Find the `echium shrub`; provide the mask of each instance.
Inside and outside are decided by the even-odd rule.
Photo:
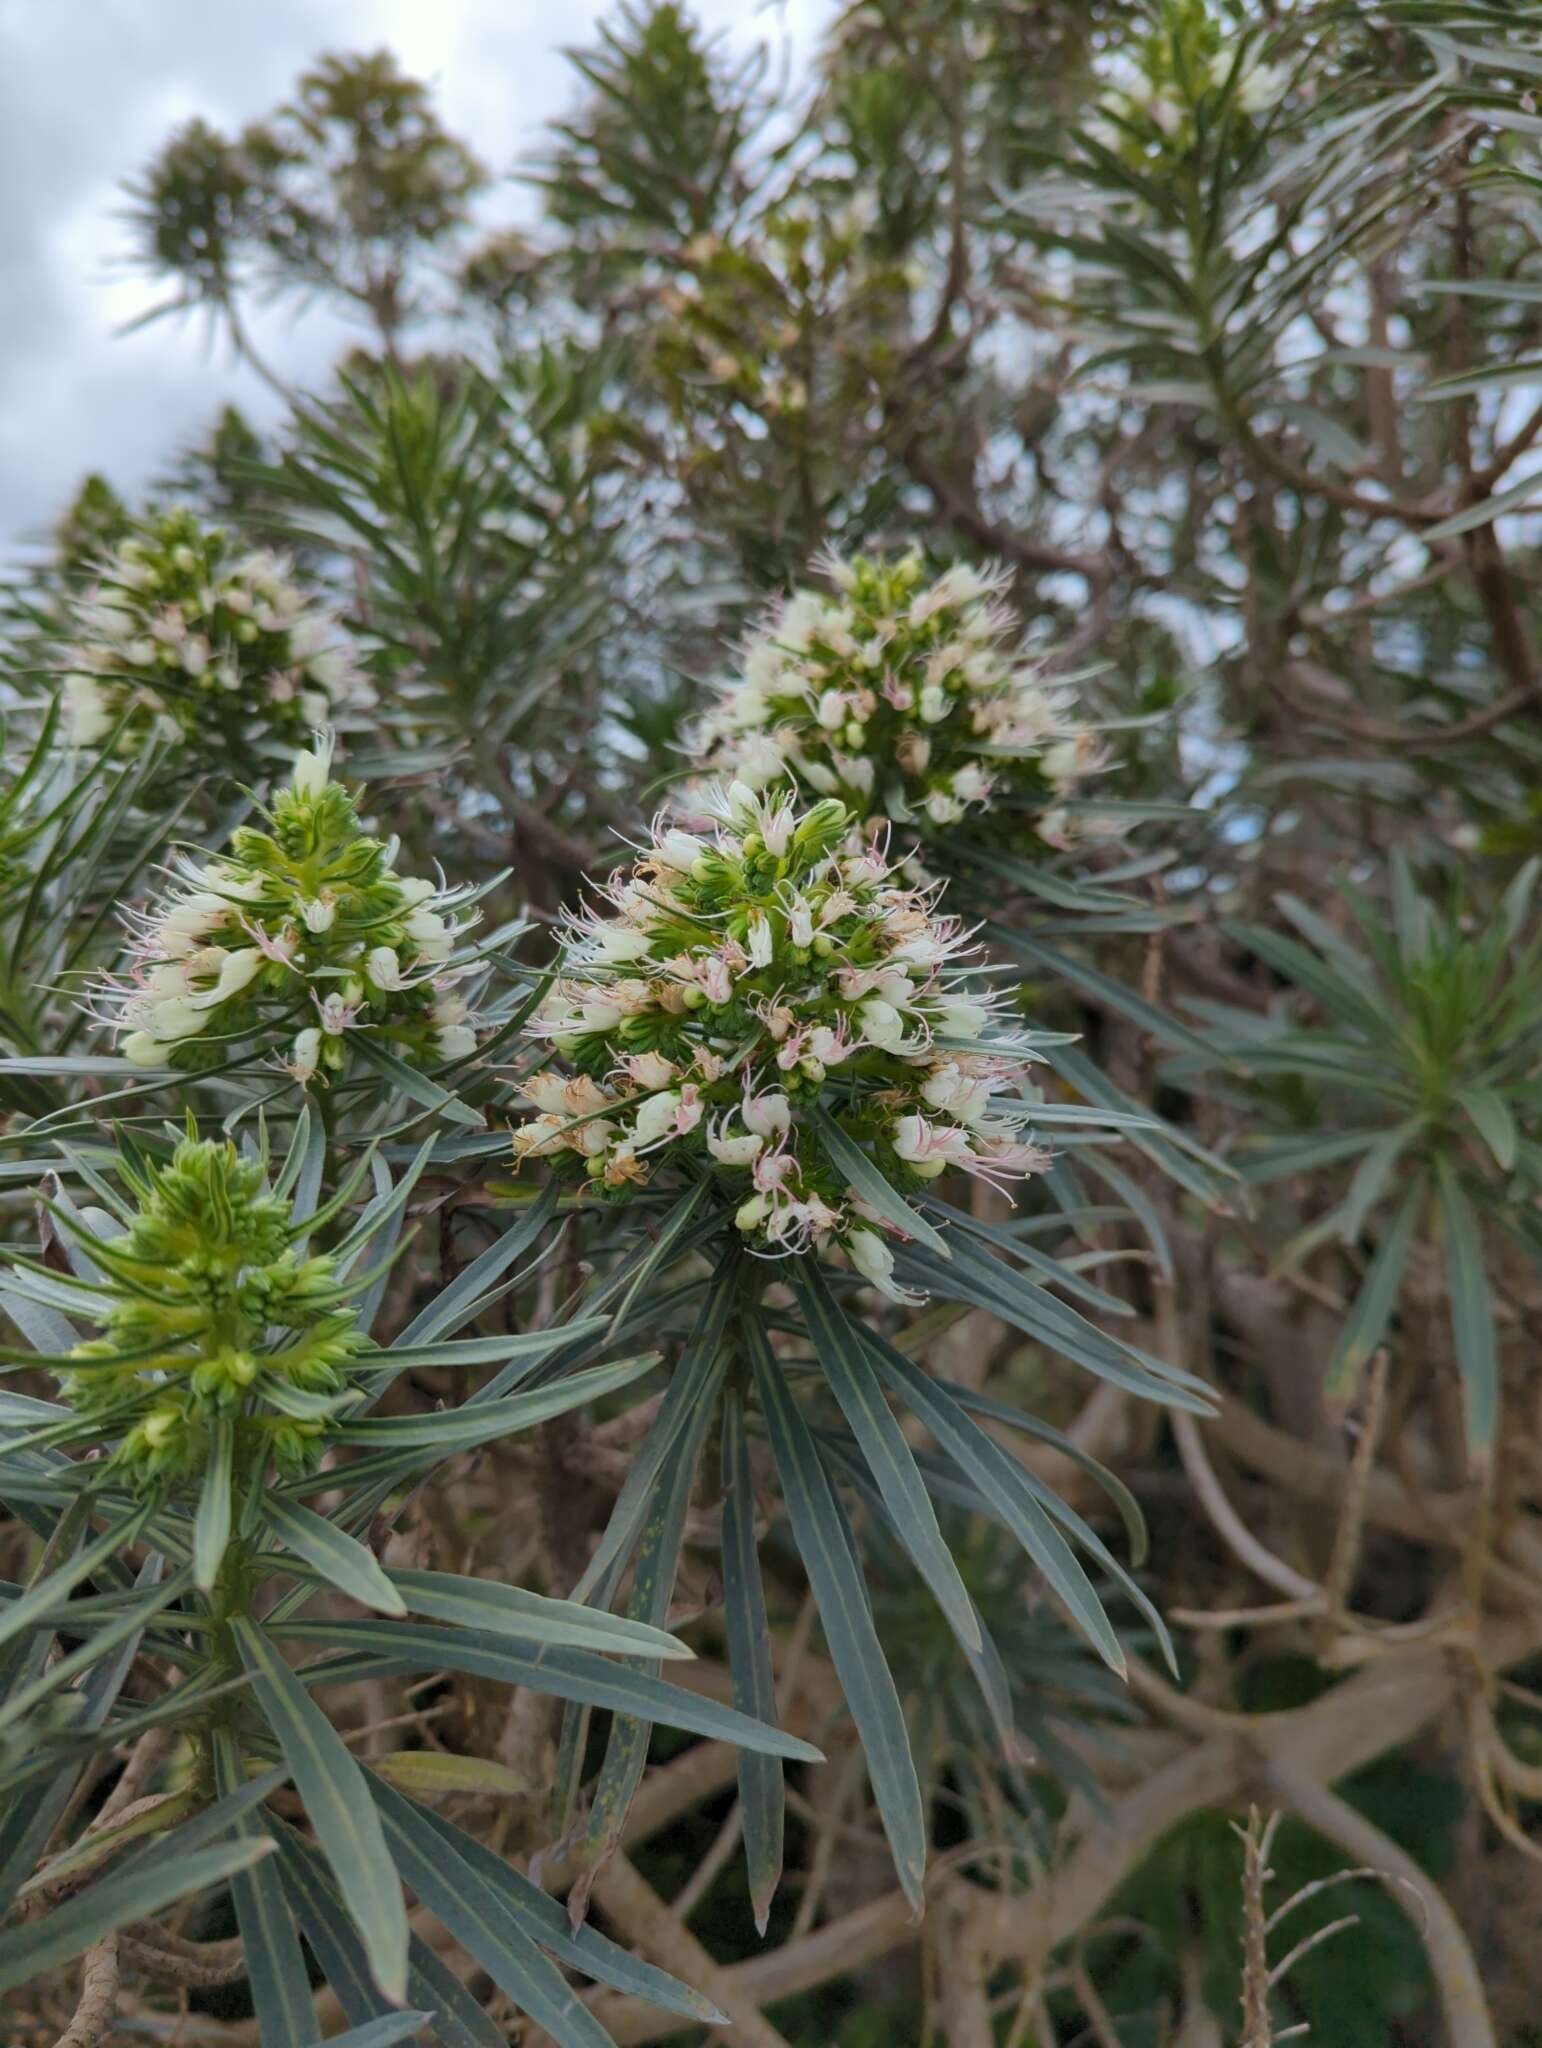
[[[152,737],[192,744],[192,761],[247,771],[345,708],[373,703],[373,689],[335,618],[298,586],[284,557],[238,544],[224,529],[203,524],[191,511],[175,509],[143,523],[104,560],[94,584],[70,600],[63,691],[72,742],[83,747],[99,745],[122,726],[120,745],[134,749]]]
[[[349,1039],[361,1036],[419,1067],[457,1059],[475,1050],[476,1030],[461,984],[477,967],[476,955],[460,944],[474,917],[456,919],[475,893],[396,873],[395,844],[371,836],[359,818],[356,796],[331,776],[331,739],[323,736],[296,760],[291,782],[273,797],[266,828],[241,826],[223,854],[201,861],[182,856],[173,887],[134,920],[134,957],[126,972],[97,989],[97,1012],[122,1036],[119,1050],[134,1064],[196,1070],[267,1056],[302,1084],[328,1080],[346,1068]]]
[[[801,813],[790,800],[758,796],[741,782],[713,800],[717,826],[710,836],[659,826],[640,860],[603,891],[603,907],[577,918],[552,991],[531,1026],[572,1064],[569,1077],[547,1066],[523,1084],[538,1114],[515,1132],[516,1151],[578,1164],[600,1194],[623,1198],[661,1168],[711,1174],[733,1209],[736,1229],[755,1250],[786,1253],[839,1245],[873,1283],[895,1292],[886,1232],[898,1228],[881,1190],[921,1190],[951,1166],[996,1183],[1035,1171],[1044,1156],[1020,1135],[1030,1108],[1001,1094],[1025,1069],[1027,1046],[1001,1033],[997,1003],[973,976],[974,951],[957,920],[938,916],[936,890],[905,886],[878,845],[850,849],[851,812],[830,798]]]
[[[946,828],[989,808],[1011,822],[1016,840],[1031,835],[1056,849],[1068,844],[1072,827],[1062,804],[1099,765],[1099,747],[1069,688],[1047,678],[1041,661],[1023,652],[1017,620],[1001,599],[1005,572],[958,565],[930,580],[919,550],[890,559],[824,557],[834,593],[797,589],[770,614],[742,651],[740,674],[700,723],[689,743],[702,773],[739,779],[756,789],[795,787],[844,799],[858,816],[875,815],[908,827]]]
[[[231,1467],[242,1474],[274,1467],[290,1478],[312,1469],[324,1445],[329,1412],[347,1392],[351,1364],[365,1344],[348,1301],[365,1283],[341,1286],[331,1256],[300,1254],[296,1241],[311,1227],[293,1224],[288,1203],[266,1187],[261,1163],[239,1157],[233,1144],[187,1138],[164,1167],[148,1161],[141,1174],[125,1161],[117,1171],[138,1205],[124,1234],[91,1243],[91,1258],[104,1274],[89,1312],[102,1332],[77,1346],[59,1376],[62,1395],[76,1415],[96,1421],[126,1481],[135,1492],[165,1494],[201,1476],[223,1432],[229,1432]]]
[[[410,1567],[383,1556],[379,1514],[448,1457],[506,1438],[628,1386],[655,1363],[654,1353],[615,1358],[608,1320],[456,1339],[484,1302],[461,1286],[429,1300],[410,1328],[377,1348],[364,1334],[380,1304],[381,1249],[428,1158],[425,1150],[398,1176],[360,1161],[322,1208],[306,1178],[306,1116],[272,1182],[265,1150],[191,1137],[148,1162],[126,1140],[114,1174],[89,1170],[102,1211],[55,1202],[46,1259],[0,1245],[0,1371],[55,1372],[63,1401],[0,1392],[0,1495],[23,1499],[45,1545],[31,1584],[0,1613],[7,1681],[0,1703],[0,1783],[11,1885],[41,1859],[27,1923],[0,1929],[0,1996],[100,1938],[227,1879],[262,2040],[314,2038],[303,1928],[322,1968],[347,2003],[381,2022],[365,2032],[383,2043],[432,2023],[440,2040],[488,2038],[475,2002],[409,1929],[404,1884],[550,2038],[578,2048],[575,1995],[558,1963],[707,2023],[722,2017],[707,2000],[588,1929],[573,1930],[560,1904],[501,1861],[494,1912],[483,1846],[397,1789],[388,1755],[359,1759],[318,1699],[331,1685],[448,1671],[615,1709],[788,1757],[818,1760],[810,1744],[657,1678],[647,1666],[691,1653],[663,1630],[491,1579]],[[84,1797],[132,1736],[154,1729],[177,1755],[176,1789],[146,1795],[125,1832],[101,1829]],[[369,1413],[399,1373],[470,1365],[494,1369],[470,1403],[435,1413]],[[122,1692],[141,1641],[159,1679],[138,1697]],[[65,1608],[73,1643],[47,1655]],[[153,1941],[140,1968],[167,1974]],[[333,1238],[323,1255],[302,1248],[323,1231]],[[374,1199],[351,1212],[367,1176]]]

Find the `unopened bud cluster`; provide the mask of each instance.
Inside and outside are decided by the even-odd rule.
[[[602,907],[574,920],[554,988],[529,1029],[563,1056],[568,1072],[547,1065],[523,1085],[536,1114],[515,1131],[517,1154],[552,1158],[584,1173],[597,1191],[625,1197],[661,1169],[711,1174],[733,1209],[736,1228],[757,1250],[790,1252],[839,1244],[874,1283],[891,1290],[893,1217],[854,1186],[809,1112],[821,1108],[899,1192],[919,1191],[950,1167],[996,1182],[1036,1171],[1043,1156],[1019,1137],[1028,1106],[996,1098],[1024,1069],[1025,1047],[998,1035],[994,1000],[975,981],[972,949],[956,921],[937,916],[934,891],[902,886],[879,846],[851,847],[849,811],[833,798],[805,811],[737,784],[712,801],[716,829],[706,835],[658,826],[639,860],[604,891]]]
[[[204,769],[212,762],[245,771],[260,757],[296,743],[343,708],[373,703],[373,692],[334,618],[298,587],[284,558],[270,552],[240,550],[220,528],[204,526],[191,512],[177,509],[143,525],[106,559],[90,592],[73,602],[63,692],[71,740],[79,746],[100,745],[126,717],[122,744],[134,749],[150,737],[194,743],[193,764]]]
[[[289,1203],[267,1190],[261,1166],[226,1143],[188,1138],[179,1144],[169,1165],[118,1169],[135,1205],[125,1233],[107,1240],[68,1222],[101,1274],[92,1298],[111,1302],[93,1311],[103,1333],[77,1346],[60,1377],[63,1394],[78,1415],[95,1421],[138,1491],[159,1491],[200,1474],[209,1459],[214,1426],[223,1419],[233,1423],[241,1469],[294,1475],[313,1468],[325,1443],[330,1398],[346,1394],[351,1363],[367,1343],[348,1304],[358,1285],[339,1284],[330,1257],[298,1255]]]
[[[992,808],[1010,817],[1015,834],[1064,848],[1073,836],[1064,802],[1099,765],[1098,747],[1066,687],[1047,680],[1035,662],[1022,656],[1015,616],[999,601],[1005,574],[957,566],[931,581],[919,552],[888,560],[824,558],[834,594],[797,590],[773,612],[743,650],[740,679],[728,687],[691,737],[701,774],[736,779],[759,791],[788,788],[841,798],[859,818],[888,820],[926,834]]]
[[[476,1044],[474,1019],[459,985],[476,970],[477,960],[456,947],[476,915],[457,921],[455,913],[474,893],[396,874],[396,845],[372,837],[360,822],[353,793],[330,776],[330,742],[319,738],[274,798],[265,829],[242,826],[219,857],[181,861],[176,886],[133,923],[134,953],[128,972],[97,989],[97,1014],[121,1036],[119,1051],[136,1065],[204,1070],[266,1054],[301,1084],[327,1080],[347,1065],[349,1039],[358,1033],[420,1067],[470,1055]]]

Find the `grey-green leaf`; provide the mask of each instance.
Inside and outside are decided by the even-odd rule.
[[[257,1699],[272,1727],[320,1843],[337,1878],[343,1898],[355,1920],[381,1990],[399,2005],[407,1996],[408,1923],[402,1891],[361,1767],[262,1629],[240,1617],[231,1624],[243,1661],[251,1674]]]

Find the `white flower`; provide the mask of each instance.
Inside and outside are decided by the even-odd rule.
[[[639,1149],[662,1141],[673,1133],[673,1127],[683,1099],[678,1090],[666,1090],[650,1097],[640,1104],[634,1118],[633,1143]]]
[[[85,746],[96,743],[110,731],[115,721],[106,694],[92,677],[74,673],[67,676],[64,683],[64,698],[70,721],[71,738],[74,744]]]
[[[865,1228],[858,1228],[849,1232],[844,1241],[846,1252],[859,1273],[889,1298],[906,1305],[918,1305],[922,1298],[903,1289],[893,1280],[894,1260],[890,1248],[876,1232]]]
[[[219,964],[216,984],[213,989],[190,999],[194,1009],[207,1009],[241,992],[262,970],[265,958],[259,949],[253,947],[224,954]]]
[[[934,1026],[939,1035],[948,1038],[977,1039],[989,1022],[989,1012],[985,1005],[966,998],[948,997],[931,1012]]]
[[[172,1042],[199,1034],[208,1028],[210,1020],[207,1014],[193,1008],[189,1002],[181,998],[171,997],[153,1004],[149,1014],[149,1029],[154,1038],[163,1042]]]
[[[651,941],[646,933],[615,924],[607,924],[598,930],[595,940],[595,949],[599,958],[616,963],[629,963],[643,958],[650,950]]]
[[[303,1085],[313,1079],[319,1065],[321,1054],[321,1031],[315,1027],[306,1027],[296,1035],[286,1069],[294,1079]]]
[[[365,971],[368,979],[383,989],[397,991],[406,986],[398,956],[393,948],[383,945],[370,949],[365,959]]]
[[[750,917],[746,938],[746,947],[751,965],[758,969],[770,965],[773,957],[773,937],[769,920],[763,913],[757,911]]]
[[[331,928],[335,920],[335,902],[329,897],[324,895],[319,898],[305,900],[300,906],[300,915],[307,930],[314,935],[322,935]]]
[[[476,1049],[476,1034],[470,1027],[463,1024],[444,1026],[436,1035],[436,1043],[439,1054],[446,1061],[456,1060],[467,1056]]]
[[[657,1089],[666,1087],[676,1077],[678,1070],[673,1062],[654,1049],[642,1054],[631,1056],[627,1062],[627,1070],[633,1080],[644,1089]]]
[[[927,723],[935,724],[946,718],[949,708],[949,699],[945,690],[938,683],[926,683],[921,691],[919,702],[920,717]]]
[[[654,840],[654,854],[669,866],[681,872],[689,872],[703,851],[702,842],[688,832],[676,828],[666,831]]]
[[[964,805],[946,790],[939,788],[931,791],[925,799],[924,808],[931,821],[938,825],[946,825],[958,822],[964,815]]]
[[[699,983],[709,1002],[715,1006],[725,1005],[732,999],[733,987],[730,970],[725,960],[719,955],[711,955],[699,963]]]
[[[764,1138],[757,1133],[735,1134],[709,1129],[706,1141],[712,1156],[725,1166],[742,1168],[753,1164],[765,1144]]]
[[[413,910],[405,921],[405,929],[420,959],[429,963],[440,963],[447,959],[453,949],[454,939],[443,918],[436,912],[423,908]]]
[[[164,1064],[165,1054],[163,1044],[146,1031],[135,1031],[125,1036],[118,1048],[120,1055],[134,1065],[141,1067],[154,1067]]]
[[[743,1101],[741,1113],[746,1124],[752,1132],[769,1141],[789,1131],[791,1120],[791,1108],[788,1098],[778,1091],[767,1091],[758,1096],[746,1095]]]
[[[310,751],[296,755],[292,777],[292,788],[296,794],[313,799],[319,797],[330,779],[333,743],[330,733],[317,733]]]
[[[902,1047],[905,1037],[904,1020],[899,1011],[889,1002],[880,998],[873,998],[863,1003],[857,1012],[866,1042],[885,1051],[897,1051]]]

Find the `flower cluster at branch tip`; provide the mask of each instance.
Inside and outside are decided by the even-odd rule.
[[[853,1183],[827,1141],[832,1124],[902,1196],[955,1167],[995,1183],[1039,1170],[1045,1157],[1020,1135],[1032,1106],[999,1094],[1025,1070],[1028,1046],[999,1034],[995,1003],[973,977],[974,949],[956,921],[937,915],[935,890],[903,886],[879,845],[851,849],[849,811],[831,798],[800,814],[789,799],[760,795],[741,783],[710,800],[716,827],[708,837],[658,825],[640,859],[604,892],[604,907],[574,919],[556,982],[529,1029],[566,1058],[570,1075],[547,1065],[523,1084],[536,1115],[515,1130],[516,1154],[553,1158],[585,1172],[598,1191],[624,1198],[665,1164],[712,1173],[734,1206],[736,1228],[760,1251],[794,1251],[840,1244],[867,1278],[895,1295],[890,1237],[905,1233]]]
[[[72,742],[82,746],[99,745],[128,713],[125,742],[132,746],[151,736],[195,743],[194,765],[246,766],[277,748],[290,747],[341,709],[373,703],[373,691],[333,617],[299,589],[284,558],[266,551],[238,551],[222,528],[204,526],[190,511],[174,510],[144,525],[106,560],[90,593],[74,601],[63,691]]]
[[[153,1493],[203,1471],[218,1420],[234,1421],[237,1469],[263,1471],[271,1461],[286,1476],[312,1469],[321,1454],[334,1398],[347,1395],[351,1362],[369,1344],[347,1302],[363,1283],[339,1284],[329,1256],[300,1257],[294,1241],[312,1226],[293,1223],[289,1203],[266,1188],[262,1167],[226,1143],[186,1138],[167,1166],[149,1165],[141,1175],[121,1160],[117,1172],[136,1203],[123,1234],[105,1239],[70,1219],[64,1224],[102,1273],[92,1288],[112,1302],[93,1311],[103,1333],[76,1346],[59,1377],[64,1396],[76,1413],[99,1422],[136,1489]]]
[[[350,790],[330,777],[331,743],[324,735],[296,759],[292,780],[274,796],[266,830],[241,826],[222,855],[201,862],[181,857],[174,886],[148,912],[133,919],[134,957],[128,973],[96,990],[97,1015],[122,1036],[119,1051],[137,1065],[203,1069],[266,1052],[299,1083],[326,1080],[346,1066],[349,1039],[358,1034],[419,1066],[459,1059],[476,1050],[476,1022],[459,985],[478,968],[475,954],[456,957],[457,943],[477,917],[454,918],[475,893],[396,874],[396,847],[365,832]]]
[[[825,558],[833,595],[799,589],[778,607],[743,650],[742,679],[728,687],[693,735],[691,745],[704,775],[735,778],[756,789],[795,787],[843,799],[859,818],[874,817],[921,829],[945,828],[994,804],[1010,810],[1015,828],[1058,848],[1070,843],[1073,825],[1062,804],[1100,764],[1094,736],[1077,717],[1070,691],[1045,679],[1036,663],[1020,654],[1015,616],[999,601],[1005,573],[957,566],[931,581],[918,551],[890,560]]]

